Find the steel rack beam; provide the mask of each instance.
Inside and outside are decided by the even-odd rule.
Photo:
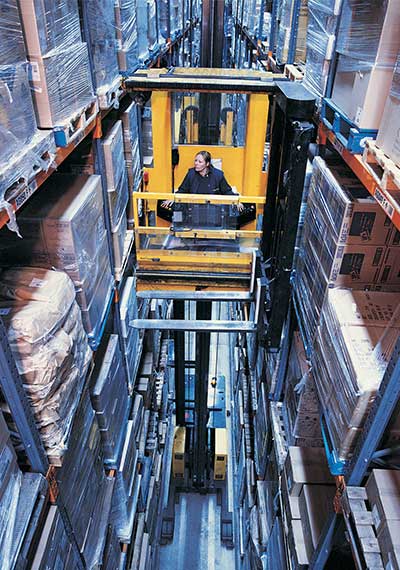
[[[1,389],[10,408],[25,450],[33,471],[46,475],[49,465],[45,450],[41,441],[32,412],[32,409],[28,401],[21,378],[15,364],[15,360],[8,342],[7,333],[2,319],[0,319],[0,377]]]
[[[252,301],[254,297],[251,293],[234,291],[230,292],[220,291],[211,291],[159,290],[145,290],[137,292],[137,299],[153,299],[182,300],[204,301],[243,302],[248,302]]]
[[[249,321],[236,321],[222,320],[218,321],[198,320],[180,320],[172,319],[168,320],[160,319],[135,319],[129,322],[129,326],[140,329],[149,329],[179,331],[187,331],[202,332],[206,331],[211,332],[226,332],[228,333],[235,332],[257,333],[257,323]]]
[[[174,333],[174,352],[175,358],[174,363],[175,375],[174,373],[175,385],[176,411],[176,424],[179,426],[185,426],[185,335],[184,331],[175,330]],[[185,316],[185,312],[184,301],[180,300],[174,300],[173,309],[175,319],[183,320]]]

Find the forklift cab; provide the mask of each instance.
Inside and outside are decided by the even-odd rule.
[[[137,271],[141,281],[146,280],[146,275],[164,280],[173,273],[176,282],[181,276],[186,286],[191,273],[200,282],[224,282],[224,287],[248,290],[252,274],[254,253],[260,245],[267,175],[265,169],[265,145],[269,106],[268,93],[241,92],[237,85],[232,87],[239,73],[257,81],[272,74],[236,70],[175,68],[172,72],[165,69],[156,69],[136,72],[129,80],[147,81],[152,88],[151,103],[153,159],[151,165],[147,167],[143,191],[134,193],[134,215],[136,238]],[[210,152],[214,166],[222,171],[236,195],[174,193],[193,164],[195,155],[202,150]],[[196,87],[188,85],[191,79],[199,82]],[[165,207],[165,201],[173,202],[172,206]],[[151,85],[152,81],[158,82],[157,88]],[[220,85],[215,86],[215,78],[219,79]]]

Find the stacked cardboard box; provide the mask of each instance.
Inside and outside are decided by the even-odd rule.
[[[317,156],[313,162],[313,170],[300,250],[297,260],[296,286],[298,293],[297,297],[309,338],[313,338],[319,319],[321,309],[328,287],[342,286],[356,288],[364,288],[379,282],[379,277],[387,246],[394,231],[393,226],[379,205],[369,194],[354,175],[342,161],[332,158],[325,160]]]
[[[342,11],[339,28],[336,49],[338,56],[332,95],[332,100],[348,118],[360,128],[373,129],[379,128],[386,100],[390,89],[393,71],[400,48],[400,36],[398,32],[400,24],[400,5],[397,0],[389,0],[385,2],[376,2],[366,3],[361,0],[343,0]]]
[[[30,76],[30,82],[33,95],[38,125],[42,128],[51,128],[63,124],[87,106],[93,99],[93,91],[87,45],[82,41],[77,0],[65,0],[55,5],[51,0],[19,0],[20,9],[26,46],[31,69]]]
[[[0,304],[2,308],[2,318],[6,328],[11,349],[31,406],[42,441],[51,461],[57,463],[65,452],[72,422],[80,397],[90,359],[90,352],[82,324],[80,312],[76,302],[73,283],[64,272],[35,268],[21,268],[5,270],[0,275]]]
[[[327,1],[319,0],[308,0],[308,17],[307,38],[306,36],[307,64],[305,69],[304,86],[319,98],[325,96],[331,63],[334,55],[334,47],[336,39],[336,31],[340,10],[341,0],[331,0]]]
[[[321,320],[316,337],[312,362],[315,373],[315,381],[328,429],[334,447],[340,459],[349,459],[353,451],[392,354],[400,330],[399,295],[394,293],[358,291],[343,289],[333,289],[329,291],[321,313]]]
[[[117,0],[114,2],[115,12],[116,34],[117,42],[117,53],[119,68],[120,72],[133,72],[138,66],[138,40],[136,14],[136,0]]]
[[[119,346],[119,335],[110,335],[98,372],[95,370],[91,380],[91,399],[101,433],[103,454],[106,464],[114,467],[119,463],[131,404],[131,400],[129,396],[126,374],[121,352]]]
[[[384,111],[380,125],[377,140],[377,145],[382,148],[385,153],[397,166],[400,166],[400,56],[399,54],[396,64],[393,75],[390,91],[385,106]]]
[[[300,568],[308,564],[317,545],[324,525],[328,515],[333,509],[333,500],[335,493],[334,480],[328,469],[324,448],[313,447],[315,448],[296,447],[290,446],[282,474],[281,489],[284,508],[285,530],[287,534],[291,560],[295,562],[294,568]]]
[[[118,120],[111,129],[109,133],[103,141],[103,148],[105,163],[105,170],[107,189],[108,207],[110,218],[114,259],[114,268],[121,268],[123,264],[125,238],[127,231],[127,222],[126,209],[128,202],[128,186],[126,168],[124,158],[124,152],[122,122]]]
[[[2,239],[1,254],[2,263],[24,263],[28,265],[57,268],[67,272],[75,285],[77,300],[81,309],[83,322],[86,332],[95,339],[100,331],[107,304],[113,287],[113,278],[111,273],[106,232],[104,221],[101,181],[100,176],[75,176],[54,174],[45,185],[46,199],[44,203],[41,193],[33,197],[19,217],[20,232],[24,239],[20,240],[13,233]]]

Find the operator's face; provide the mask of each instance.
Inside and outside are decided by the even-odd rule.
[[[195,172],[196,171],[200,173],[204,171],[208,166],[208,164],[203,157],[201,154],[195,156],[194,165]]]

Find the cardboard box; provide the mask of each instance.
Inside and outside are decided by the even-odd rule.
[[[42,128],[51,128],[63,125],[76,114],[82,111],[94,99],[87,47],[86,43],[78,43],[66,49],[51,52],[47,55],[29,55],[30,69],[30,85],[32,91],[38,126]]]
[[[387,520],[396,520],[400,521],[400,471],[374,469],[368,479],[366,486],[367,495],[371,506],[375,525],[378,531]]]
[[[367,284],[377,282],[384,254],[386,250],[385,246],[354,245],[338,246],[335,251],[332,265],[321,258],[321,263],[326,267],[330,266],[330,270],[327,276],[329,284],[336,287],[339,286],[360,288],[363,284]]]
[[[289,446],[285,466],[285,470],[287,478],[287,485],[288,491],[291,496],[299,496],[301,492],[302,488],[305,484],[316,484],[325,485],[334,484],[334,480],[329,470],[327,462],[325,448],[297,447]]]
[[[303,528],[305,548],[309,559],[311,559],[314,551],[318,544],[324,526],[329,515],[333,510],[333,501],[335,493],[335,487],[323,485],[310,485],[308,484],[303,486],[299,501],[300,507],[302,528]]]
[[[400,520],[389,520],[384,522],[378,534],[378,542],[381,550],[383,561],[385,566],[385,570],[400,570]]]
[[[400,251],[398,247],[388,247],[385,251],[377,280],[377,284],[388,285],[397,285],[400,289]]]

